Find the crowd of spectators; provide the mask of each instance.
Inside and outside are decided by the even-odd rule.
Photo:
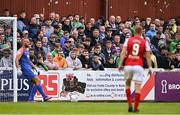
[[[19,49],[23,38],[28,38],[30,41],[29,55],[31,60],[34,64],[47,70],[55,70],[59,69],[72,68],[73,70],[77,70],[81,68],[96,70],[104,70],[104,68],[117,68],[119,64],[119,59],[121,55],[121,51],[124,41],[130,37],[134,36],[134,25],[141,25],[144,30],[143,37],[149,42],[151,49],[151,54],[152,64],[154,68],[162,68],[167,69],[180,68],[180,17],[176,18],[178,19],[170,18],[169,20],[157,19],[152,20],[149,16],[145,19],[140,19],[139,17],[129,18],[126,19],[128,20],[122,21],[120,16],[110,16],[108,20],[103,16],[96,20],[93,18],[86,20],[78,14],[60,17],[58,13],[52,12],[49,14],[49,18],[45,20],[44,14],[34,14],[31,19],[26,19],[26,12],[22,11],[19,15],[15,14],[11,16],[17,17],[18,17],[17,24],[17,45]],[[12,34],[12,27],[6,24],[0,24],[0,47],[1,51],[0,58],[0,67],[12,67],[12,43],[13,39]],[[9,10],[4,10],[4,16],[10,16]],[[147,67],[146,60],[144,61],[144,66]]]

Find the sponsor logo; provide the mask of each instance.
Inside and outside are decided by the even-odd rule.
[[[13,85],[13,79],[11,79],[5,78],[7,79],[2,78],[1,80],[0,78],[0,90],[3,91],[13,91],[14,90]],[[29,86],[28,81],[27,79],[19,79],[17,80],[18,84],[17,91],[22,91],[20,90],[27,91],[29,90]]]
[[[166,80],[162,80],[161,82],[162,88],[161,93],[167,93],[167,81]]]
[[[47,75],[40,75],[39,78],[40,78],[42,87],[46,95],[53,97],[58,97],[59,92],[58,89],[58,74],[49,74]],[[37,96],[37,97],[41,97],[40,93],[38,91]]]
[[[165,93],[164,94],[168,93],[168,91],[173,90],[180,90],[180,84],[175,83],[169,84],[168,84],[167,80],[162,80],[161,82],[162,88],[161,93]]]

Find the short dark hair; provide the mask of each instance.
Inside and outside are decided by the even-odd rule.
[[[64,31],[64,35],[70,32],[68,32],[68,31]]]
[[[77,30],[84,29],[82,26],[79,26],[77,29]]]
[[[56,29],[59,29],[61,27],[57,24],[53,26],[55,30]]]
[[[29,51],[34,51],[34,49],[32,48],[30,48]]]
[[[4,49],[3,52],[7,52],[10,53],[12,51],[9,49]]]
[[[93,28],[93,31],[99,31],[99,29],[97,28]]]
[[[112,32],[112,28],[111,27],[107,27],[106,30],[106,32]]]
[[[108,43],[112,43],[112,41],[110,40],[106,40],[106,45]]]
[[[76,38],[74,36],[70,35],[69,38],[73,38],[75,41]]]
[[[101,47],[101,44],[97,43],[94,47],[94,48],[98,48],[97,49]]]
[[[55,43],[55,48],[61,48],[61,47],[60,43]]]
[[[88,41],[91,42],[91,41],[90,37],[86,37],[84,40],[84,41]]]
[[[41,40],[36,40],[35,43],[39,42],[43,43],[42,42]]]
[[[83,52],[90,52],[86,49],[84,49]]]

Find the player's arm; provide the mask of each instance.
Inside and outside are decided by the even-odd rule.
[[[152,72],[152,68],[151,57],[151,50],[149,45],[147,41],[146,44],[146,51],[145,55],[147,62],[150,74]]]
[[[30,63],[33,69],[34,67],[35,69],[35,66],[30,60]]]
[[[147,51],[146,53],[146,57],[147,63],[149,68],[152,68],[151,60],[151,56],[150,51]]]
[[[19,61],[22,56],[24,52],[23,48],[22,48],[18,50],[15,61],[16,67],[17,68],[19,68]]]
[[[120,58],[119,68],[120,66],[121,68],[124,62],[124,60],[126,56],[127,47],[123,47]]]
[[[125,44],[124,42],[123,47],[120,58],[119,69],[121,69],[124,62],[124,60],[126,56],[127,49],[128,39],[126,39]]]

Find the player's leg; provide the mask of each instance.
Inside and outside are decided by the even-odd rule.
[[[32,80],[36,88],[42,96],[44,101],[48,101],[48,100],[52,98],[47,96],[46,95],[43,90],[42,86],[41,86],[39,77],[37,76],[33,78],[32,79]]]
[[[128,104],[128,112],[132,112],[132,104],[131,93],[131,89],[130,91],[131,86],[132,74],[131,67],[127,66],[124,68],[125,75],[126,83],[125,89],[126,88],[125,90]]]
[[[127,90],[125,90],[128,104],[128,112],[132,112],[133,106],[132,108],[132,104],[131,91],[130,89],[131,85],[131,80],[133,79],[127,79],[126,82],[126,87],[125,85],[126,89]]]
[[[135,94],[134,107],[134,112],[139,112],[138,106],[139,106],[140,99],[141,89],[141,84],[137,82],[135,82]]]
[[[138,110],[140,100],[141,92],[141,85],[143,81],[144,73],[144,69],[140,66],[134,66],[133,76],[133,80],[135,83],[135,95],[134,108],[134,112],[139,112],[139,108]]]
[[[35,73],[32,69],[28,69],[28,68],[22,72],[25,72],[22,74],[25,74],[28,79],[32,81],[34,85],[32,89],[29,97],[29,101],[33,101],[34,99],[34,97],[37,91],[38,90],[42,96],[45,102],[46,101],[50,99],[50,97],[46,96],[44,92],[40,83],[40,81],[39,76],[38,78],[36,71]]]
[[[37,91],[37,89],[35,85],[33,85],[33,86],[30,93],[28,100],[30,102],[34,102],[34,97]]]
[[[34,100],[34,97],[37,91],[37,88],[33,80],[32,79],[36,76],[30,68],[24,68],[26,69],[22,69],[22,70],[24,77],[25,77],[30,80],[31,83],[32,81],[33,85],[33,86],[29,95],[28,101],[31,102],[35,101]]]

